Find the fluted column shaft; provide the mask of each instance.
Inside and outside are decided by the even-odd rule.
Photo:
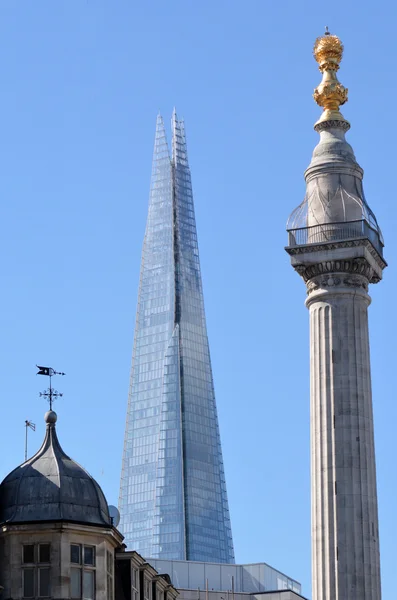
[[[360,275],[353,277],[338,273],[308,280],[308,297],[306,303],[310,313],[311,409],[312,530],[313,600],[381,600],[377,498],[370,365],[367,309],[370,303],[367,278]]]

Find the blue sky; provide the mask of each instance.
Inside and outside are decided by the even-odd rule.
[[[351,93],[343,113],[353,126],[347,136],[365,173],[365,194],[384,232],[388,268],[383,282],[371,288],[370,329],[378,475],[383,592],[385,600],[395,596],[396,517],[395,500],[397,492],[395,383],[397,318],[395,309],[397,249],[392,244],[397,224],[397,204],[395,198],[396,127],[394,115],[396,49],[395,40],[396,9],[392,2],[346,2],[343,7],[319,2],[222,1],[42,0],[2,0],[0,7],[1,88],[0,101],[0,167],[2,286],[0,318],[0,387],[2,415],[0,478],[24,459],[24,420],[30,418],[38,425],[29,440],[29,450],[36,451],[43,437],[45,403],[37,396],[47,382],[35,376],[35,364],[48,364],[68,374],[57,383],[65,396],[57,402],[59,436],[66,451],[97,478],[111,503],[117,502],[142,240],[145,226],[155,123],[159,108],[167,123],[174,105],[186,121],[208,326],[237,561],[265,561],[302,582],[304,595],[310,596],[309,370],[308,325],[304,284],[288,264],[285,221],[304,196],[303,174],[318,138],[312,127],[321,113],[310,95],[321,79],[312,56],[313,41],[327,26],[345,42],[345,55],[338,77]]]

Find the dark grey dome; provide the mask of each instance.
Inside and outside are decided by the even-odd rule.
[[[98,483],[79,465],[68,457],[63,451],[58,440],[55,427],[56,413],[49,411],[45,416],[46,424],[46,434],[42,447],[33,457],[11,472],[2,482],[0,488],[0,523],[22,523],[44,521],[66,521],[90,525],[111,526],[107,503],[104,495]]]

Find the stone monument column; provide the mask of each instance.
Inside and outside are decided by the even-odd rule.
[[[354,260],[330,261],[316,265],[319,270],[331,268],[333,272],[318,275],[307,281],[308,296],[306,302],[310,312],[311,426],[313,593],[315,600],[367,600],[380,600],[380,572],[375,462],[367,308],[371,302],[367,292],[369,279],[365,266]],[[361,266],[362,274],[355,274]]]
[[[320,134],[320,141],[314,152],[311,163],[305,174],[307,189],[305,200],[291,216],[288,224],[289,244],[287,248],[292,265],[305,282],[307,289],[306,305],[310,314],[311,470],[312,510],[312,566],[313,600],[381,600],[378,517],[368,323],[368,285],[380,281],[384,266],[382,236],[374,215],[365,200],[362,184],[363,171],[357,163],[352,149],[345,139],[345,132],[351,127],[339,111],[339,105],[347,101],[347,90],[338,82],[336,74],[344,50],[339,38],[327,33],[316,40],[314,52],[324,79],[315,91],[314,98],[325,109],[315,128]]]

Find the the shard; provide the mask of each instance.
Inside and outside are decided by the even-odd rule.
[[[234,563],[234,554],[206,325],[190,170],[188,163],[184,125],[174,112],[172,119],[172,153],[170,157],[163,120],[158,115],[155,140],[148,217],[143,247],[122,468],[119,504],[121,516],[120,528],[129,549],[134,549],[147,558]]]

